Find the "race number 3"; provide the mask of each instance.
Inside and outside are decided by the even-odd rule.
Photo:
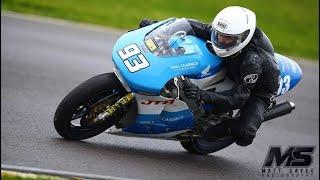
[[[285,75],[287,76],[283,76],[285,77],[283,78],[280,77],[280,83],[279,88],[277,94],[278,95],[283,94],[289,90],[290,88],[290,83],[291,79],[289,75]]]
[[[150,66],[149,62],[147,60],[141,52],[137,45],[136,44],[132,44],[118,51],[118,53],[120,57],[123,61],[125,65],[131,73],[136,72],[149,66]],[[129,58],[135,56],[137,57],[131,61],[129,61]]]

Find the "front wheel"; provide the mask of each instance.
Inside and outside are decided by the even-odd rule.
[[[232,137],[228,136],[228,137],[221,138],[214,141],[213,142],[205,140],[204,138],[191,138],[187,141],[180,141],[181,144],[184,149],[191,153],[196,154],[201,154],[203,155],[213,153],[225,148],[230,145],[234,142],[234,139]]]
[[[54,124],[55,128],[59,135],[67,139],[76,140],[80,140],[89,138],[97,135],[103,132],[115,123],[111,120],[107,122],[102,126],[91,127],[85,126],[83,122],[92,116],[92,111],[96,112],[102,106],[106,107],[114,104],[118,100],[126,94],[125,90],[117,78],[114,73],[106,73],[94,77],[89,79],[78,86],[69,93],[62,101],[59,105],[55,113],[54,120]],[[99,103],[103,98],[103,104]]]

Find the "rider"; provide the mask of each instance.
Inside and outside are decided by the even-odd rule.
[[[267,109],[273,104],[279,85],[279,77],[280,73],[274,55],[274,51],[271,43],[267,37],[260,29],[256,27],[256,17],[255,13],[248,9],[237,6],[231,6],[225,8],[218,13],[211,24],[206,24],[196,20],[188,19],[197,37],[206,41],[207,48],[214,54],[222,58],[222,63],[226,71],[228,77],[235,82],[234,87],[230,90],[222,92],[214,92],[202,90],[197,86],[193,84],[184,87],[185,95],[189,98],[215,105],[225,111],[237,109],[240,109],[240,120],[232,122],[227,128],[239,146],[246,146],[252,143],[257,131],[263,120]],[[143,19],[139,26],[144,27],[156,22],[148,19]]]

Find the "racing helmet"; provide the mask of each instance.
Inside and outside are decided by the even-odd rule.
[[[215,17],[212,23],[212,30],[211,39],[213,48],[218,57],[227,57],[233,55],[238,52],[239,52],[249,43],[252,38],[256,28],[256,17],[255,13],[248,9],[242,7],[236,6],[231,6],[225,8],[218,13]]]

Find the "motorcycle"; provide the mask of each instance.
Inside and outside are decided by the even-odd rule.
[[[231,89],[234,84],[225,74],[220,58],[214,55],[208,50],[204,41],[194,36],[191,26],[185,18],[170,18],[145,27],[127,32],[118,39],[112,51],[112,60],[114,64],[113,72],[102,74],[91,78],[79,85],[66,95],[57,108],[54,119],[54,126],[59,135],[67,139],[76,140],[83,140],[97,135],[104,132],[115,135],[149,138],[155,138],[180,141],[183,148],[192,153],[199,154],[209,154],[225,148],[233,143],[234,139],[228,134],[222,137],[206,137],[206,131],[226,121],[237,121],[242,112],[236,110],[218,114],[214,112],[215,107],[209,104],[205,104],[188,99],[184,96],[183,87],[186,83],[193,83],[205,90],[219,92]],[[274,53],[281,72],[279,89],[277,96],[284,94],[295,87],[302,78],[302,72],[298,64],[285,56]],[[290,113],[295,107],[293,102],[285,101],[275,103],[268,109],[264,122]]]

